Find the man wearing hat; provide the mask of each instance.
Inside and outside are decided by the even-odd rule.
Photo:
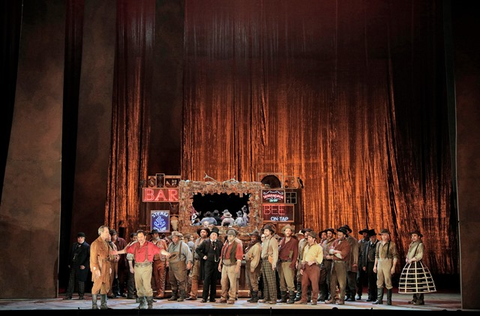
[[[424,265],[422,260],[425,248],[422,239],[423,236],[419,230],[410,231],[411,241],[406,258],[406,263],[402,271],[399,282],[398,293],[403,294],[413,294],[413,298],[408,304],[420,305],[424,305],[424,293],[429,293],[436,292],[435,284],[432,276],[428,268]]]
[[[159,299],[164,298],[165,294],[166,278],[166,271],[167,273],[166,264],[167,260],[165,256],[161,254],[156,254],[153,259],[153,275],[155,287],[157,291],[155,298]],[[151,242],[161,249],[165,251],[167,250],[167,244],[165,240],[160,237],[160,233],[158,229],[154,228],[151,232],[152,237]]]
[[[347,281],[347,263],[349,260],[351,250],[350,245],[347,240],[348,231],[346,227],[341,227],[337,229],[337,238],[332,244],[328,252],[327,259],[331,259],[333,263],[331,275],[330,286],[330,290],[331,298],[325,301],[326,304],[331,304],[336,302],[339,305],[344,305],[345,293]],[[339,288],[339,295],[337,302],[335,296],[336,291],[337,283]]]
[[[369,241],[368,231],[368,227],[363,229],[358,232],[362,237],[358,242],[358,270],[356,279],[356,283],[357,295],[356,300],[361,300],[363,289],[364,286],[368,284],[367,281],[367,273],[361,268],[361,263],[364,259],[366,246]]]
[[[70,260],[68,266],[70,270],[69,279],[66,294],[65,300],[71,300],[76,284],[78,288],[79,300],[83,300],[85,291],[85,283],[87,280],[89,270],[90,252],[90,246],[85,240],[85,233],[79,232],[77,235],[76,242],[73,243],[70,249],[69,256]]]
[[[183,240],[183,234],[178,231],[172,231],[172,241],[166,250],[171,254],[168,260],[169,274],[168,276],[172,291],[172,296],[167,300],[181,302],[185,300],[186,296],[186,291],[187,271],[191,269],[193,261],[193,256],[188,245]]]
[[[319,289],[320,266],[323,260],[323,250],[321,246],[317,244],[316,239],[316,234],[313,230],[306,233],[307,242],[308,242],[304,249],[302,259],[300,263],[300,268],[302,276],[302,296],[301,300],[296,302],[298,304],[308,304],[307,292],[308,294],[308,288],[311,287],[311,301],[312,305],[317,305],[317,300]]]
[[[329,254],[329,250],[331,246],[335,240],[335,236],[336,234],[334,228],[327,228],[325,231],[327,236],[326,241],[325,239],[321,245],[323,252],[324,257],[320,269],[319,292],[320,290],[318,301],[324,301],[329,299],[330,288],[330,284],[332,265],[332,259],[327,259],[327,255]]]
[[[193,253],[193,267],[191,268],[188,276],[191,280],[191,290],[187,299],[188,300],[196,300],[198,295],[199,282],[201,273],[201,265],[202,261],[198,254],[196,250],[201,244],[203,241],[208,240],[210,233],[210,228],[203,227],[197,230],[197,234],[199,237],[194,241],[192,255]]]
[[[277,265],[278,259],[278,242],[276,238],[274,238],[275,230],[274,225],[268,224],[264,226],[263,233],[264,231],[265,239],[263,242],[261,255],[262,265],[263,295],[263,299],[259,300],[260,303],[276,304],[277,296],[277,290],[276,277],[275,270]]]
[[[381,241],[377,243],[374,267],[373,270],[377,275],[377,300],[372,304],[383,304],[384,286],[387,288],[387,304],[392,306],[392,294],[393,290],[392,279],[398,259],[398,254],[395,243],[391,239],[389,229],[381,229]]]
[[[377,294],[376,280],[377,278],[376,273],[373,272],[373,269],[375,261],[375,257],[376,247],[378,242],[377,235],[374,229],[372,229],[367,231],[367,235],[369,239],[364,248],[363,253],[359,262],[360,269],[365,272],[367,276],[368,294],[367,302],[371,302],[375,301]]]
[[[112,262],[112,271],[111,286],[108,295],[109,298],[114,298],[118,296],[123,296],[125,288],[127,276],[128,263],[126,260],[125,255],[118,255]],[[111,237],[111,241],[115,246],[116,250],[121,250],[125,248],[127,244],[126,240],[118,235],[117,231],[115,229],[111,229],[110,232]]]
[[[298,302],[301,298],[302,294],[302,276],[300,272],[299,262],[301,262],[303,254],[303,250],[306,244],[307,244],[307,240],[305,237],[306,230],[307,231],[312,229],[306,228],[308,229],[301,229],[296,235],[296,236],[298,240],[298,255],[296,267],[296,295],[294,300]]]
[[[139,304],[138,309],[153,309],[153,291],[152,286],[153,266],[154,256],[157,254],[161,254],[169,257],[169,253],[163,249],[158,247],[154,244],[146,239],[147,233],[142,230],[137,230],[137,242],[131,244],[122,250],[115,252],[118,254],[133,254],[135,262],[133,271],[129,271],[134,274],[136,290],[140,305]]]
[[[195,254],[199,260],[195,264],[199,266],[199,276],[203,281],[203,286],[202,303],[210,302],[215,302],[216,292],[216,285],[219,275],[218,267],[220,259],[223,243],[218,239],[219,231],[218,227],[212,227],[212,231],[208,231],[207,237],[195,248]],[[206,231],[202,231],[201,236],[205,235]]]
[[[250,242],[245,250],[245,254],[246,268],[245,267],[247,285],[250,291],[250,299],[246,301],[250,303],[257,303],[259,299],[258,295],[259,291],[259,280],[261,272],[261,250],[260,233],[256,230],[249,234],[250,238]]]
[[[237,296],[237,276],[240,272],[241,263],[243,258],[243,249],[241,244],[236,241],[237,233],[234,229],[229,229],[227,232],[227,240],[222,247],[219,265],[219,270],[221,273],[221,296],[220,303],[234,304]]]
[[[279,277],[281,298],[279,303],[284,303],[293,304],[295,296],[295,274],[298,256],[298,239],[293,238],[294,230],[292,226],[287,225],[282,228],[282,233],[285,235],[280,240],[279,244],[277,269]],[[287,289],[288,291],[288,302],[287,299]]]
[[[347,230],[347,234],[346,239],[350,245],[350,254],[349,259],[346,263],[347,271],[347,280],[346,295],[345,300],[350,301],[355,301],[356,287],[357,283],[358,261],[359,251],[358,244],[358,240],[351,235],[352,229],[347,225],[342,226]]]

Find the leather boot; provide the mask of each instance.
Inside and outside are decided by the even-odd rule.
[[[145,297],[139,297],[139,307],[138,305],[137,309],[147,309],[147,302]]]
[[[300,301],[301,300],[302,292],[301,282],[297,282],[297,288],[296,295],[294,300],[296,301]]]
[[[387,289],[387,305],[392,305],[392,295],[393,289]]]
[[[100,309],[110,309],[107,305],[107,294],[102,294],[100,295],[101,297],[101,302]]]
[[[170,301],[176,301],[178,298],[178,291],[172,291],[172,296],[167,300]]]
[[[148,309],[152,309],[153,307],[153,297],[151,296],[147,297],[146,298]]]
[[[180,295],[177,300],[179,302],[183,302],[185,299],[186,294],[185,290],[181,290],[180,293]]]
[[[287,292],[285,291],[281,291],[280,293],[281,297],[280,300],[276,301],[279,303],[286,303],[287,301]]]
[[[246,301],[249,303],[254,303],[255,296],[257,300],[258,303],[258,291],[251,291],[250,294],[251,292],[250,298]]]
[[[287,304],[294,304],[295,292],[296,291],[289,291],[288,299]]]
[[[97,294],[92,294],[92,309],[98,309],[97,300]]]
[[[378,288],[377,291],[377,300],[372,304],[383,304],[384,289],[382,288]]]

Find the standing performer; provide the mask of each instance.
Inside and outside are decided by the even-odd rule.
[[[351,253],[350,245],[346,238],[348,233],[347,229],[345,227],[341,227],[337,229],[337,235],[338,239],[333,242],[329,250],[329,255],[325,258],[332,260],[333,264],[331,272],[330,289],[330,293],[331,297],[330,300],[326,300],[325,303],[328,304],[336,303],[339,305],[344,305],[346,287],[347,285],[347,262],[349,261],[350,251]],[[336,300],[336,292],[337,283],[338,283],[339,293],[339,297],[337,302]]]
[[[210,229],[203,227],[197,230],[199,237],[194,241],[193,248],[193,266],[190,270],[188,278],[191,279],[191,289],[187,300],[197,300],[199,284],[201,279],[200,276],[204,274],[201,273],[202,260],[196,250],[201,245],[203,241],[208,240],[210,233]]]
[[[376,284],[377,278],[376,274],[372,271],[375,263],[375,257],[376,247],[378,242],[377,235],[374,229],[368,230],[368,234],[369,240],[365,247],[364,253],[362,256],[362,262],[358,262],[361,264],[361,269],[367,274],[368,288],[368,295],[367,302],[371,302],[375,301],[377,294],[377,288]]]
[[[365,250],[368,243],[369,243],[368,228],[364,228],[363,230],[359,231],[359,234],[361,234],[363,238],[358,241],[358,266],[359,266],[357,274],[357,280],[356,278],[357,284],[356,283],[357,291],[357,295],[356,300],[361,300],[364,285],[367,285],[367,275],[366,270],[362,269],[361,263],[365,260],[364,255],[365,257]]]
[[[308,288],[310,285],[312,289],[311,294],[311,301],[312,305],[317,305],[317,301],[319,290],[320,266],[323,260],[323,250],[321,246],[316,243],[316,233],[313,231],[309,231],[305,233],[308,243],[305,247],[302,260],[300,264],[301,268],[302,280],[302,296],[301,300],[296,302],[296,304],[307,304],[308,302],[307,295],[308,297]]]
[[[135,259],[134,271],[130,273],[134,273],[136,290],[140,305],[139,304],[138,309],[152,309],[153,307],[152,271],[152,267],[155,255],[158,254],[164,255],[168,257],[169,253],[162,248],[160,248],[151,242],[146,240],[146,234],[142,229],[137,232],[137,242],[133,243],[122,250],[117,252],[119,254],[123,254],[127,253],[132,254]]]
[[[73,243],[69,253],[70,262],[68,266],[70,270],[69,280],[67,289],[66,294],[65,300],[71,300],[76,284],[78,287],[79,300],[83,300],[85,291],[85,283],[87,280],[89,270],[90,254],[90,246],[85,240],[85,235],[82,231],[77,234],[77,241]]]
[[[160,299],[164,298],[165,294],[166,278],[167,267],[166,269],[166,260],[167,260],[166,256],[159,253],[154,255],[153,262],[153,274],[154,282],[157,292],[155,298]],[[152,234],[152,238],[151,242],[159,248],[165,251],[167,250],[167,244],[165,240],[160,237],[158,229],[154,228],[151,233]]]
[[[172,231],[172,242],[168,246],[168,251],[171,255],[168,260],[169,274],[168,276],[172,291],[172,296],[167,300],[172,301],[176,300],[180,302],[184,301],[186,297],[186,290],[187,272],[191,269],[193,261],[193,256],[187,244],[183,240],[183,234],[177,231]]]
[[[217,227],[213,227],[211,231],[207,228],[202,228],[201,235],[202,237],[207,231],[208,233],[206,240],[202,238],[202,242],[195,248],[195,254],[198,258],[194,266],[197,265],[198,267],[199,278],[203,279],[203,284],[202,303],[210,302],[215,302],[217,281],[220,274],[218,270],[218,267],[221,255],[221,251],[223,244],[218,238],[219,230]]]
[[[234,304],[236,299],[237,291],[236,287],[237,283],[237,276],[240,272],[241,262],[243,258],[243,249],[241,244],[236,241],[236,231],[233,229],[229,229],[227,233],[227,240],[222,247],[221,256],[218,269],[221,271],[221,296],[220,303]]]
[[[259,280],[261,272],[261,252],[262,248],[260,240],[260,233],[256,230],[248,235],[250,235],[250,242],[245,251],[245,257],[246,267],[245,269],[247,285],[248,285],[250,292],[250,299],[246,302],[253,303],[257,303],[259,299]]]
[[[272,225],[268,224],[264,227],[265,242],[263,242],[261,255],[262,263],[263,289],[263,299],[258,302],[263,303],[276,304],[277,295],[277,291],[276,278],[275,271],[278,259],[278,241],[273,236],[275,233],[275,229]]]
[[[90,249],[90,267],[92,274],[92,278],[93,284],[91,292],[92,294],[92,309],[98,309],[97,302],[97,295],[100,295],[101,299],[101,304],[100,309],[110,309],[107,305],[107,294],[110,288],[112,273],[110,258],[114,256],[114,250],[108,245],[111,238],[109,226],[103,225],[98,228],[98,233],[99,237],[94,241],[92,243]]]
[[[408,303],[416,305],[424,305],[424,293],[429,293],[436,292],[435,284],[432,276],[428,268],[424,265],[422,260],[425,249],[422,240],[423,235],[417,230],[410,233],[412,242],[410,244],[406,259],[406,264],[403,269],[400,277],[398,294],[413,294],[413,299]]]
[[[282,230],[284,237],[280,240],[279,247],[279,261],[277,270],[279,275],[281,299],[278,303],[284,303],[293,304],[295,296],[295,275],[298,256],[298,240],[293,237],[294,231],[292,226],[286,224]],[[286,300],[288,295],[288,301]]]
[[[396,264],[398,260],[398,254],[395,243],[391,239],[389,229],[381,229],[381,241],[377,243],[374,268],[373,272],[377,273],[377,300],[372,304],[383,304],[384,286],[387,288],[387,304],[392,306],[392,291],[393,293],[392,276],[395,271]]]

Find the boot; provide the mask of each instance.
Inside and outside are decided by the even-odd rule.
[[[416,298],[414,303],[412,304],[417,305],[424,305],[424,294],[422,293],[420,294],[416,294]]]
[[[295,292],[296,291],[289,291],[288,299],[287,304],[294,304]]]
[[[383,300],[384,292],[383,288],[378,288],[377,291],[377,300],[372,304],[383,304]]]
[[[296,296],[295,297],[294,301],[299,301],[301,300],[302,292],[301,282],[297,282]]]
[[[153,297],[151,296],[147,297],[146,297],[148,308],[148,309],[152,309],[153,307]]]
[[[186,294],[185,290],[181,290],[180,293],[180,295],[177,300],[179,302],[183,302],[185,299]]]
[[[257,302],[258,300],[258,291],[255,291],[251,290],[250,293],[250,298],[246,301],[249,303],[253,303],[253,301],[256,295],[257,297]]]
[[[92,294],[92,309],[98,309],[97,300],[97,294]]]
[[[145,297],[139,297],[139,307],[138,305],[137,309],[147,309],[147,302]]]
[[[393,289],[387,289],[387,303],[388,305],[392,305],[392,295]]]
[[[172,296],[167,300],[170,301],[176,301],[178,298],[178,291],[173,291],[172,289]]]
[[[101,297],[101,302],[100,309],[110,309],[107,305],[107,294],[102,294],[100,295]]]
[[[286,303],[287,301],[287,292],[285,291],[280,291],[281,298],[279,298],[281,299],[276,302],[280,303]]]

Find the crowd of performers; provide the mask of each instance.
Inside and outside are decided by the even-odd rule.
[[[329,228],[317,233],[307,228],[295,232],[292,226],[286,224],[279,233],[273,224],[267,224],[260,230],[249,233],[249,242],[240,240],[236,229],[228,227],[223,237],[216,225],[198,227],[197,236],[184,236],[180,231],[173,231],[170,237],[161,236],[157,230],[147,232],[140,230],[133,234],[129,243],[118,245],[118,237],[114,238],[117,243],[113,243],[109,227],[102,225],[98,230],[99,237],[91,244],[89,268],[92,273],[92,309],[108,309],[107,298],[123,295],[128,298],[137,300],[139,309],[152,309],[154,302],[164,298],[169,301],[199,300],[203,302],[233,304],[237,301],[241,266],[244,262],[246,282],[249,290],[248,303],[284,304],[308,304],[315,305],[319,302],[342,305],[349,301],[362,301],[362,295],[366,293],[365,303],[383,304],[386,292],[386,303],[392,305],[392,279],[399,257],[396,244],[391,240],[389,231],[383,228],[378,235],[374,229],[364,229],[358,232],[362,237],[357,240],[347,224],[337,229]],[[424,294],[437,291],[430,272],[422,262],[424,247],[421,234],[418,230],[410,233],[411,242],[399,280],[398,293],[413,295],[411,304],[424,305]],[[164,296],[167,274],[172,293],[168,299]],[[216,290],[218,279],[221,285],[221,293],[218,299]],[[97,297],[101,298],[101,305],[97,306]],[[121,270],[126,271],[126,276],[121,277]]]

